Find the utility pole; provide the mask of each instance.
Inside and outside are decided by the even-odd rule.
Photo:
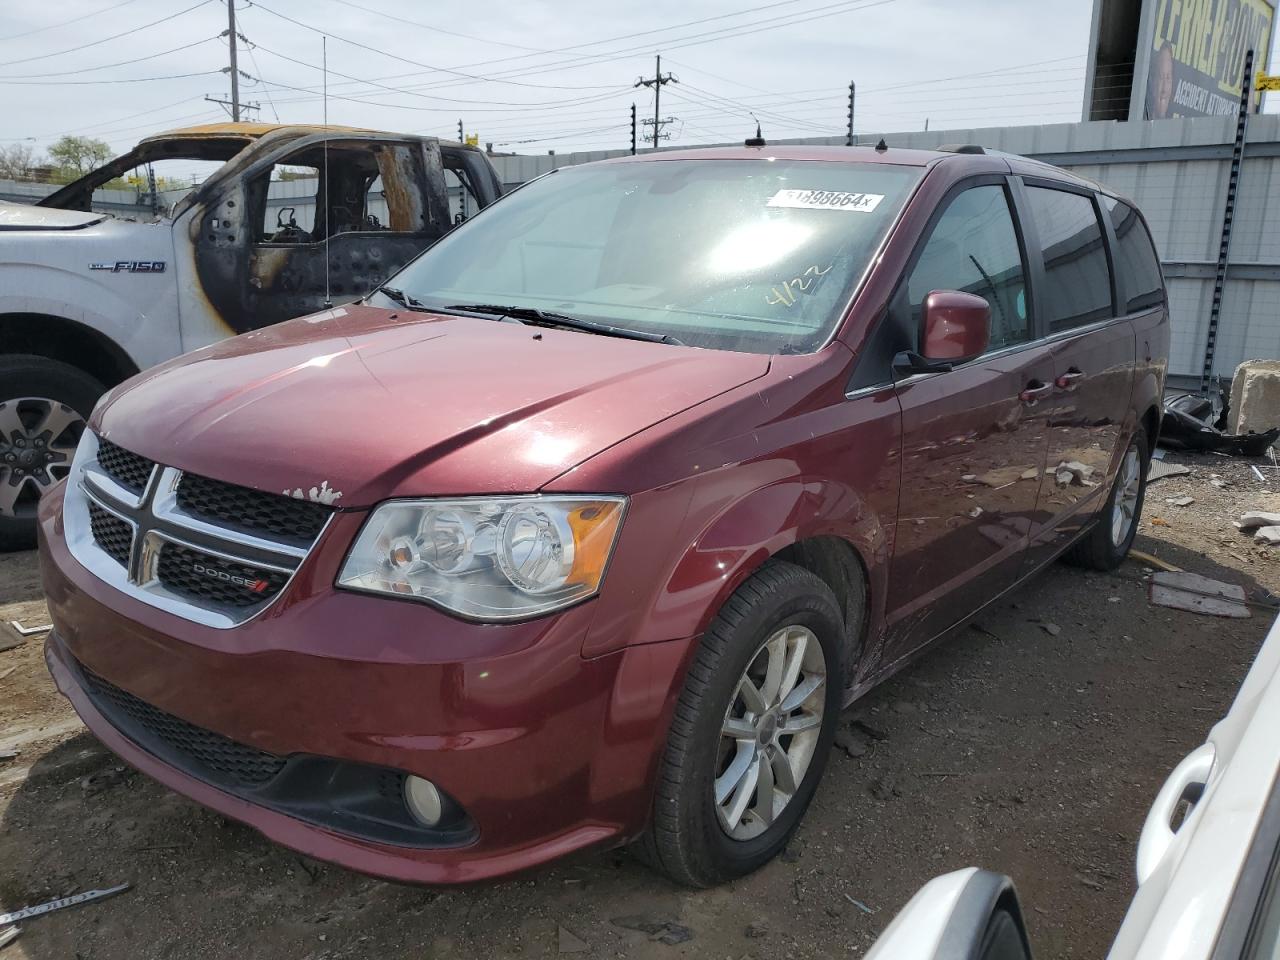
[[[630,111],[630,124],[631,136],[630,153],[634,156],[637,152],[637,111],[636,104],[632,103]]]
[[[848,116],[848,120],[846,142],[846,146],[853,146],[854,142],[854,126],[856,83],[851,81],[849,85]]]
[[[237,66],[237,35],[235,17],[235,0],[227,0],[227,4],[229,28],[227,32],[230,60],[231,96],[231,109],[233,122],[240,122],[239,87],[239,74]]]
[[[664,123],[671,122],[670,118],[665,121],[660,118],[660,91],[662,86],[668,83],[679,83],[678,79],[670,72],[664,76],[661,71],[661,56],[656,54],[655,76],[651,79],[639,78],[633,86],[638,87],[653,87],[655,95],[653,126],[653,149],[657,149],[660,131]],[[645,121],[646,126],[650,123]]]

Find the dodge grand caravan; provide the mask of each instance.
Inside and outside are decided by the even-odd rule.
[[[782,848],[816,792],[840,710],[971,615],[1062,554],[1101,570],[1118,565],[1136,533],[1170,341],[1166,293],[1149,231],[1136,208],[1107,190],[1040,163],[969,147],[943,151],[752,146],[629,158],[558,170],[516,191],[443,238],[367,299],[209,346],[139,375],[99,402],[64,483],[40,503],[41,567],[53,624],[46,655],[56,683],[103,742],[144,773],[298,851],[376,875],[428,883],[466,882],[508,873],[587,847],[631,842],[652,865],[687,885],[720,883],[762,866]]]

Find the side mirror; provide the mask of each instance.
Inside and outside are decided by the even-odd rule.
[[[969,868],[936,878],[924,886],[895,918],[866,955],[865,960],[1031,960],[1031,953],[1017,896],[1009,877],[973,868]]]
[[[894,365],[900,372],[915,373],[946,372],[955,365],[975,358],[986,352],[990,338],[990,306],[987,300],[975,295],[953,290],[932,291],[925,299],[922,312],[920,354],[905,351],[895,357]]]

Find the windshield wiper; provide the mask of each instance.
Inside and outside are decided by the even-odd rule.
[[[442,309],[489,314],[507,317],[526,324],[565,328],[608,336],[674,345],[684,345],[683,341],[671,335],[636,330],[588,320],[564,314],[542,310],[537,308],[514,305],[484,304],[453,304]]]
[[[387,286],[381,286],[378,291],[408,309],[416,311],[430,311],[430,307],[398,288]]]

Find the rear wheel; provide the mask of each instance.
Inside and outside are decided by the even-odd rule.
[[[7,551],[35,546],[35,518],[38,502],[43,493],[67,475],[88,415],[106,387],[74,366],[37,356],[15,355],[0,358],[0,549]]]
[[[652,821],[639,846],[642,858],[678,882],[697,888],[728,881],[757,869],[779,853],[797,827],[821,779],[841,704],[843,622],[835,596],[819,577],[793,564],[779,562],[768,565],[739,587],[704,635],[685,681],[660,767]]]
[[[1150,456],[1149,442],[1144,429],[1138,428],[1125,451],[1109,498],[1092,529],[1068,551],[1067,559],[1076,565],[1103,571],[1114,570],[1124,560],[1135,538],[1143,504]]]

